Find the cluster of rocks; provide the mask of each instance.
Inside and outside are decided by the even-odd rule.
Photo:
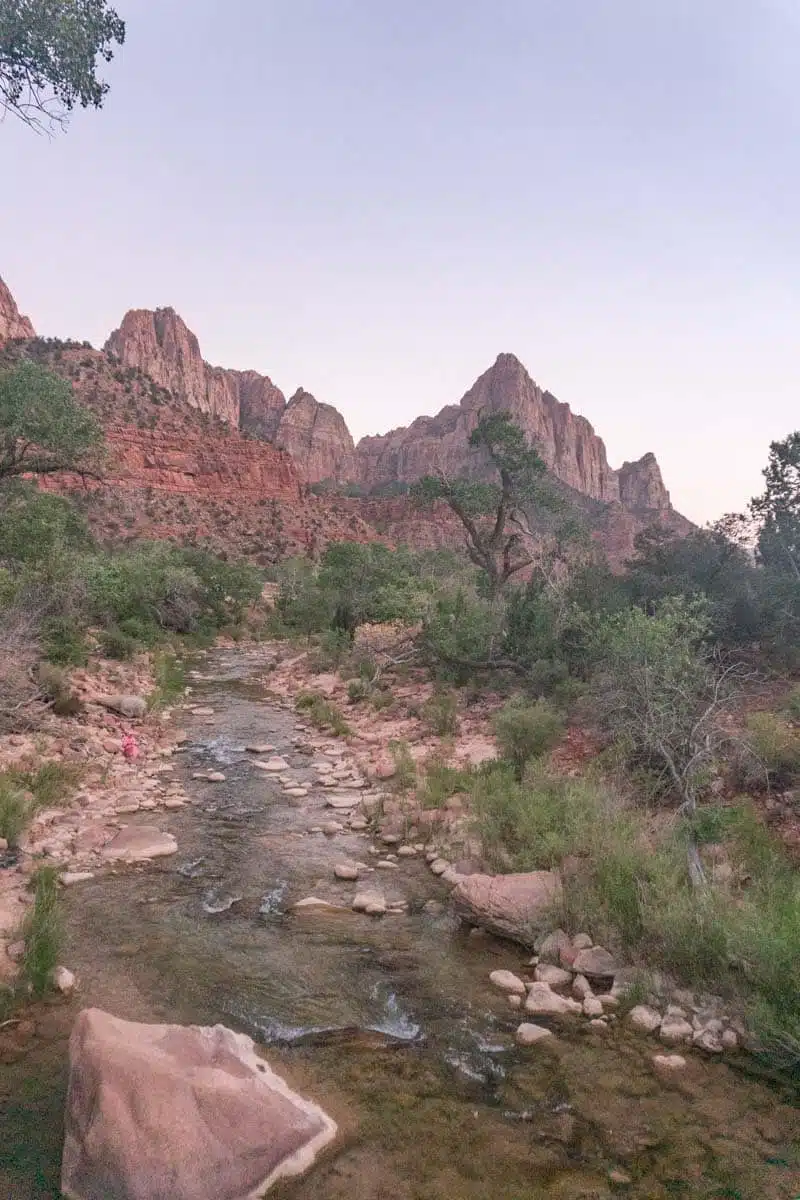
[[[591,1028],[601,1031],[620,1019],[636,1031],[657,1037],[666,1047],[691,1046],[711,1054],[717,1054],[738,1048],[744,1028],[721,1011],[720,1003],[711,998],[700,1000],[687,991],[674,992],[671,1003],[657,1007],[658,997],[651,995],[649,1004],[639,1004],[619,1012],[641,975],[636,969],[621,966],[607,949],[594,943],[588,934],[580,933],[571,938],[560,928],[536,941],[537,953],[528,962],[525,978],[509,970],[495,970],[489,976],[491,984],[506,995],[509,1005],[528,1016],[560,1017],[571,1016],[588,1018]],[[522,1045],[533,1045],[552,1036],[552,1031],[525,1021],[517,1030],[517,1042]],[[670,1069],[680,1068],[686,1062],[678,1055],[656,1057],[656,1065]]]

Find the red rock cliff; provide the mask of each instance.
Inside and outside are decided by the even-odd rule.
[[[13,339],[32,338],[36,336],[34,328],[29,318],[21,314],[11,293],[4,281],[0,277],[0,343]]]
[[[352,437],[340,413],[332,406],[320,403],[306,391],[299,389],[288,403],[279,421],[275,438],[276,445],[291,455],[303,479],[310,483],[328,480],[343,482],[354,479],[357,471]]]
[[[457,473],[467,469],[470,461],[469,436],[483,414],[506,410],[538,447],[548,466],[559,479],[581,493],[596,500],[663,511],[672,507],[655,459],[651,453],[636,463],[626,463],[618,473],[609,466],[604,444],[586,419],[573,413],[570,407],[536,385],[520,361],[511,354],[500,354],[494,365],[477,380],[458,405],[445,406],[435,417],[420,417],[408,427],[396,429],[385,435],[363,438],[356,447],[358,479],[366,488],[397,481],[411,482],[426,474],[441,471]]]

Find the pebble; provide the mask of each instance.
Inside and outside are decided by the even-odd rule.
[[[547,1040],[553,1037],[552,1031],[536,1024],[525,1022],[520,1025],[516,1030],[515,1039],[518,1045],[523,1046],[531,1046],[543,1041]]]
[[[350,823],[350,828],[355,831],[361,831],[368,828],[368,822],[363,818],[353,818]]]
[[[94,878],[94,873],[89,871],[79,872],[73,872],[67,871],[60,874],[59,879],[62,885],[67,887],[90,880]]]
[[[244,748],[246,752],[260,755],[272,753],[275,748],[273,745],[266,743],[260,743],[258,744],[248,745]]]
[[[63,966],[59,965],[54,968],[52,973],[51,980],[53,985],[57,991],[64,995],[69,995],[74,991],[76,984],[76,978],[73,972]]]
[[[571,972],[551,964],[539,964],[534,971],[534,980],[546,983],[553,989],[558,990],[569,987],[572,982],[572,976]]]
[[[526,986],[522,979],[510,971],[500,969],[491,972],[489,976],[490,983],[495,987],[504,992],[522,996],[526,995]]]
[[[592,1018],[600,1018],[603,1014],[603,1006],[601,1002],[597,997],[591,995],[585,997],[583,1001],[583,1011],[586,1016]]]
[[[517,1009],[521,1007],[522,1003],[522,996],[518,994],[511,994],[507,997],[509,1005],[513,1008]]]
[[[585,933],[577,933],[572,939],[572,946],[577,950],[589,949],[594,945],[592,937]]]
[[[450,865],[446,860],[438,858],[430,863],[430,869],[433,874],[441,876],[446,871],[447,871]]]
[[[330,795],[326,798],[326,804],[330,807],[338,810],[353,809],[358,802],[358,796],[354,795],[351,796],[343,793]]]
[[[321,831],[327,836],[334,836],[343,831],[344,827],[342,824],[336,821],[327,821],[320,827],[314,827],[317,828],[321,828]]]
[[[660,1026],[662,1019],[660,1014],[650,1006],[640,1005],[634,1007],[628,1015],[628,1019],[632,1026],[640,1032],[649,1033],[655,1032]]]
[[[208,782],[222,782],[226,780],[226,776],[224,773],[217,771],[210,771],[207,776]]]
[[[365,891],[356,893],[351,906],[354,911],[362,911],[369,915],[381,915],[385,912],[387,907],[385,898],[382,893],[372,890]]]
[[[659,1039],[666,1044],[675,1044],[690,1041],[693,1036],[692,1025],[682,1016],[671,1015],[669,1009],[662,1022],[659,1032]]]
[[[334,874],[337,879],[344,880],[356,880],[359,874],[359,870],[357,866],[353,864],[343,863],[339,863],[334,866]]]
[[[211,707],[202,706],[198,707],[195,707],[191,710],[195,716],[211,717],[215,715],[215,710]]]
[[[399,835],[390,833],[386,833],[381,836],[381,840],[385,845],[390,846],[396,845],[400,843],[401,839]]]
[[[671,1071],[682,1069],[686,1067],[686,1059],[682,1056],[675,1053],[670,1055],[654,1055],[652,1060],[655,1067]]]
[[[721,1036],[722,1045],[725,1050],[735,1050],[738,1046],[738,1034],[732,1029],[726,1029]]]
[[[379,869],[392,869],[396,870],[399,869],[397,863],[386,859],[384,859],[377,862],[376,867]]]
[[[300,798],[308,795],[308,789],[301,786],[292,786],[284,789],[284,794],[293,798]]]
[[[590,1027],[598,1031],[608,1030],[607,1019],[596,1017],[591,1019],[589,1023]]]
[[[185,800],[177,797],[168,797],[164,802],[164,809],[171,810],[179,809],[185,806]]]
[[[268,772],[282,772],[288,769],[290,765],[283,757],[274,757],[265,761],[257,760],[253,761],[253,766],[261,770]]]

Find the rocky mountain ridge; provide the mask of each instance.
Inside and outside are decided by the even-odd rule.
[[[537,445],[550,470],[565,484],[591,499],[637,511],[670,512],[672,507],[656,459],[651,453],[614,471],[609,464],[604,443],[588,421],[536,384],[516,355],[504,353],[472,386],[457,405],[444,406],[436,416],[420,416],[410,426],[363,438],[355,445],[341,413],[300,388],[289,401],[266,375],[211,366],[202,357],[198,340],[173,308],[129,311],[104,348],[124,365],[138,367],[187,403],[246,433],[272,442],[292,456],[302,479],[308,483],[356,483],[367,491],[398,483],[410,483],[429,472],[457,473],[469,468],[469,435],[484,412],[508,411]]]
[[[84,401],[100,413],[119,465],[113,485],[130,493],[125,520],[140,532],[143,524],[132,511],[136,490],[224,502],[229,508],[225,520],[245,533],[235,544],[249,546],[248,502],[292,507],[290,547],[302,551],[327,541],[326,522],[330,516],[337,535],[366,541],[376,536],[423,545],[458,544],[459,531],[440,515],[423,519],[400,495],[398,502],[380,501],[426,473],[456,473],[471,467],[468,438],[483,413],[507,410],[535,442],[548,465],[592,517],[592,526],[614,565],[621,565],[631,552],[636,532],[655,521],[681,533],[691,526],[673,510],[654,455],[611,469],[603,443],[587,420],[537,386],[516,356],[502,353],[458,403],[383,435],[363,438],[356,447],[341,414],[300,387],[289,400],[265,374],[215,367],[204,361],[197,338],[173,309],[129,310],[100,353],[78,344],[36,340],[31,322],[19,312],[10,292],[0,281],[0,342],[26,339],[28,353],[46,354],[54,367],[69,377]],[[309,492],[308,486],[325,481],[341,494],[337,518]],[[356,485],[365,498],[345,504],[342,485]],[[201,517],[195,531],[213,529],[213,519]],[[281,524],[276,518],[263,533]]]

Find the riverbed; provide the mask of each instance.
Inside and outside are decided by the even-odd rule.
[[[259,1040],[273,1066],[338,1120],[341,1138],[308,1176],[273,1193],[298,1200],[525,1200],[529,1198],[690,1197],[791,1200],[800,1195],[800,1138],[797,1112],[779,1088],[751,1076],[738,1061],[715,1061],[691,1055],[686,1070],[667,1078],[651,1062],[659,1047],[616,1026],[602,1032],[583,1025],[552,1026],[558,1036],[529,1050],[514,1046],[515,1014],[488,984],[489,971],[525,961],[515,948],[460,928],[446,905],[447,891],[417,858],[369,875],[369,884],[407,909],[375,918],[349,911],[356,884],[334,880],[333,866],[342,860],[370,863],[368,835],[345,830],[333,836],[308,831],[331,817],[324,790],[312,785],[310,736],[291,711],[269,695],[263,653],[225,649],[205,656],[191,702],[212,707],[214,716],[175,714],[189,734],[188,747],[171,761],[192,802],[183,809],[159,814],[159,825],[177,837],[179,853],[141,868],[110,870],[64,892],[67,939],[63,960],[79,975],[79,994],[72,1002],[54,1001],[35,1012],[36,1034],[26,1052],[0,1069],[0,1197],[17,1200],[57,1198],[68,1029],[79,1006],[96,1005],[128,1019],[229,1025]],[[289,798],[276,778],[255,768],[247,744],[272,744],[308,796]],[[296,911],[294,903],[310,895],[332,902],[332,909]],[[213,783],[192,777],[202,770],[220,771],[226,779]]]

